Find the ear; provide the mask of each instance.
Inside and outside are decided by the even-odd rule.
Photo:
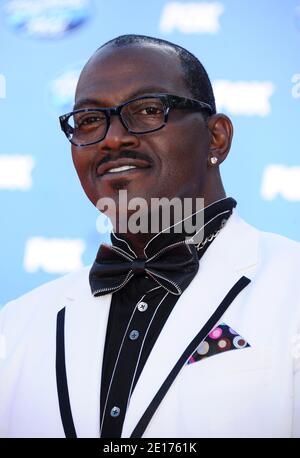
[[[226,158],[229,152],[231,145],[233,134],[233,126],[231,121],[226,115],[222,114],[217,114],[212,116],[208,120],[208,127],[210,131],[211,136],[211,140],[209,150],[209,156],[208,158],[209,164],[212,157],[217,158],[216,165],[218,165],[223,162]]]

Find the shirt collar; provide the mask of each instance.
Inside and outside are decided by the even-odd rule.
[[[153,256],[161,250],[168,246],[175,244],[184,240],[189,240],[189,243],[194,243],[200,249],[201,243],[209,236],[222,228],[232,213],[233,208],[238,204],[232,197],[226,197],[216,201],[173,225],[154,235],[147,243],[144,249],[145,258],[149,258]],[[111,232],[111,241],[112,245],[126,252],[131,256],[138,257],[124,236]],[[191,223],[195,229],[192,233],[186,231],[185,228],[191,227]],[[175,232],[179,225],[181,230],[180,232]]]

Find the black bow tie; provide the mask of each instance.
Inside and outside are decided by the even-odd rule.
[[[89,279],[92,292],[94,296],[99,296],[117,291],[126,285],[133,276],[142,275],[147,275],[167,291],[175,295],[180,295],[186,286],[197,273],[199,266],[199,262],[197,252],[195,245],[182,243],[175,244],[165,248],[150,258],[141,259],[127,253],[120,248],[103,244],[100,247],[95,261],[91,269]]]

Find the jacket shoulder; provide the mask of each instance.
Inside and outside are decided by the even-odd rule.
[[[280,258],[282,263],[287,262],[300,262],[300,243],[281,235],[269,232],[265,232],[261,231],[261,245],[263,252],[269,256],[274,257]]]
[[[80,287],[79,285],[82,284],[88,285],[88,278],[90,266],[87,266],[67,275],[46,283],[36,288],[14,300],[7,303],[0,311],[0,329],[4,327],[7,322],[13,320],[15,323],[30,320],[33,316],[36,317],[41,313],[46,316],[49,313],[57,313],[63,306],[62,300],[72,289]]]
[[[273,258],[284,255],[284,258],[287,257],[291,260],[300,260],[300,242],[296,241],[284,236],[277,233],[269,232],[261,230],[244,220],[235,210],[230,218],[233,222],[237,233],[243,233],[247,234],[245,241],[250,233],[255,234],[259,241],[259,247],[262,256],[269,256]]]

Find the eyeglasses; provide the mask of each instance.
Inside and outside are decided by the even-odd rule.
[[[70,142],[79,147],[91,145],[102,141],[105,137],[108,131],[110,124],[110,116],[117,115],[125,129],[130,133],[135,134],[143,134],[156,131],[162,129],[166,124],[168,120],[168,116],[171,109],[189,109],[201,111],[207,111],[210,115],[213,112],[212,107],[207,103],[170,94],[152,94],[138,97],[128,101],[118,106],[109,108],[89,108],[79,109],[59,117],[61,128]]]

